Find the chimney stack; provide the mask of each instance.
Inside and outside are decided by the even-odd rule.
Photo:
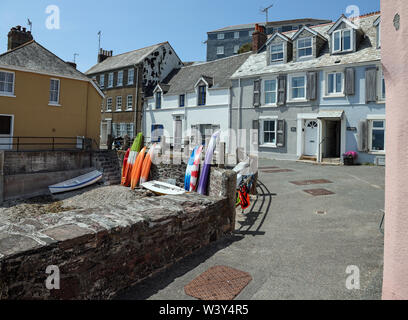
[[[108,58],[113,56],[113,51],[109,51],[101,49],[100,50],[98,56],[98,63],[100,63],[107,59]]]
[[[8,51],[16,48],[28,42],[33,40],[33,37],[30,31],[27,31],[27,29],[20,26],[17,26],[12,28],[8,34]]]
[[[262,46],[267,42],[267,35],[265,30],[266,30],[264,26],[261,26],[257,24],[255,26],[255,30],[252,35],[252,49],[253,53],[257,53]]]
[[[77,64],[73,62],[67,61],[66,62],[66,63],[76,69],[77,69]]]

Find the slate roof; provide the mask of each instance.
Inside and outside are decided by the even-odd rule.
[[[357,52],[343,54],[341,55],[331,55],[329,51],[329,45],[330,37],[327,33],[334,24],[334,23],[318,26],[309,27],[318,32],[328,40],[319,57],[307,61],[291,62],[284,64],[267,65],[266,50],[257,54],[252,54],[242,66],[232,75],[231,79],[236,79],[242,77],[247,77],[273,73],[277,73],[292,72],[304,70],[311,70],[322,67],[338,66],[357,63],[381,61],[381,50],[376,48],[376,30],[373,24],[379,17],[380,12],[360,17],[360,26],[362,30],[367,37],[360,43]],[[283,33],[292,40],[297,31],[293,31]]]
[[[221,88],[230,88],[230,77],[246,60],[252,53],[245,53],[230,57],[219,59],[214,61],[201,63],[183,67],[178,69],[174,69],[162,82],[164,84],[170,85],[166,95],[172,95],[183,94],[187,92],[193,92],[195,85],[201,77],[210,78],[212,79],[212,89]]]
[[[315,24],[323,22],[328,22],[331,20],[320,19],[306,18],[302,18],[304,19],[299,19],[285,20],[268,22],[267,26],[277,26],[289,24],[293,24],[300,23],[298,24],[310,23]],[[224,27],[219,29],[208,32],[206,33],[212,33],[226,31],[242,30],[249,29],[254,29],[256,24],[264,26],[266,22],[261,22],[257,23],[253,23],[243,24],[231,26]]]
[[[0,67],[13,67],[27,71],[43,73],[56,76],[67,77],[85,81],[89,81],[89,79],[86,75],[79,71],[33,40],[0,55]]]
[[[102,62],[97,64],[92,67],[84,73],[87,75],[98,73],[130,66],[134,64],[137,64],[141,62],[149,55],[167,42],[156,44],[151,46],[139,49],[125,53],[114,56],[108,58]]]

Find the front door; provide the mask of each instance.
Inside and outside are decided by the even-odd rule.
[[[318,140],[318,124],[317,120],[306,120],[305,125],[305,148],[304,155],[309,156],[316,156],[317,152]]]
[[[13,117],[9,115],[0,115],[0,150],[10,150],[12,149],[13,137]]]

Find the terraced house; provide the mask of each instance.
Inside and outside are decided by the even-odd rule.
[[[148,141],[158,142],[163,134],[171,145],[181,145],[186,137],[191,138],[190,142],[195,144],[204,143],[206,138],[210,137],[215,130],[221,129],[223,133],[221,140],[228,143],[228,131],[230,127],[231,113],[231,75],[244,63],[251,53],[246,53],[210,62],[200,63],[174,69],[163,81],[158,83],[151,96],[146,98],[144,110],[143,131]]]
[[[34,40],[32,34],[24,28],[17,26],[8,33],[8,51],[0,55],[0,150],[19,150],[62,149],[82,149],[84,140],[88,142],[87,146],[95,149],[99,148],[100,124],[100,106],[104,96],[100,89],[84,74],[77,70],[73,64],[62,60]]]
[[[386,146],[385,141],[385,85],[381,63],[380,12],[349,19],[343,15],[334,23],[310,27],[304,26],[299,31],[277,32],[267,38],[262,27],[258,27],[253,36],[255,52],[248,59],[232,76],[232,129],[259,129],[258,141],[247,134],[247,141],[238,141],[243,144],[257,144],[261,157],[296,160],[301,159],[319,162],[340,162],[345,152],[358,151],[360,163],[384,164]]]
[[[96,82],[104,93],[105,97],[101,107],[102,118],[101,121],[101,143],[102,147],[107,145],[109,135],[113,138],[128,136],[133,139],[136,133],[141,131],[142,107],[144,97],[150,95],[158,82],[163,80],[174,68],[179,68],[183,65],[181,61],[174,50],[168,42],[166,42],[114,56],[112,51],[100,50],[98,57],[98,63],[85,73]]]

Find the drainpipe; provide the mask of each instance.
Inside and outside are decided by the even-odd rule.
[[[240,77],[239,79],[239,86],[240,90],[239,95],[239,104],[237,112],[238,112],[238,115],[237,120],[238,118],[237,130],[236,134],[238,139],[237,140],[237,149],[241,144],[241,138],[239,132],[240,128],[241,130],[242,118],[242,100],[243,96],[242,91],[242,81]]]

